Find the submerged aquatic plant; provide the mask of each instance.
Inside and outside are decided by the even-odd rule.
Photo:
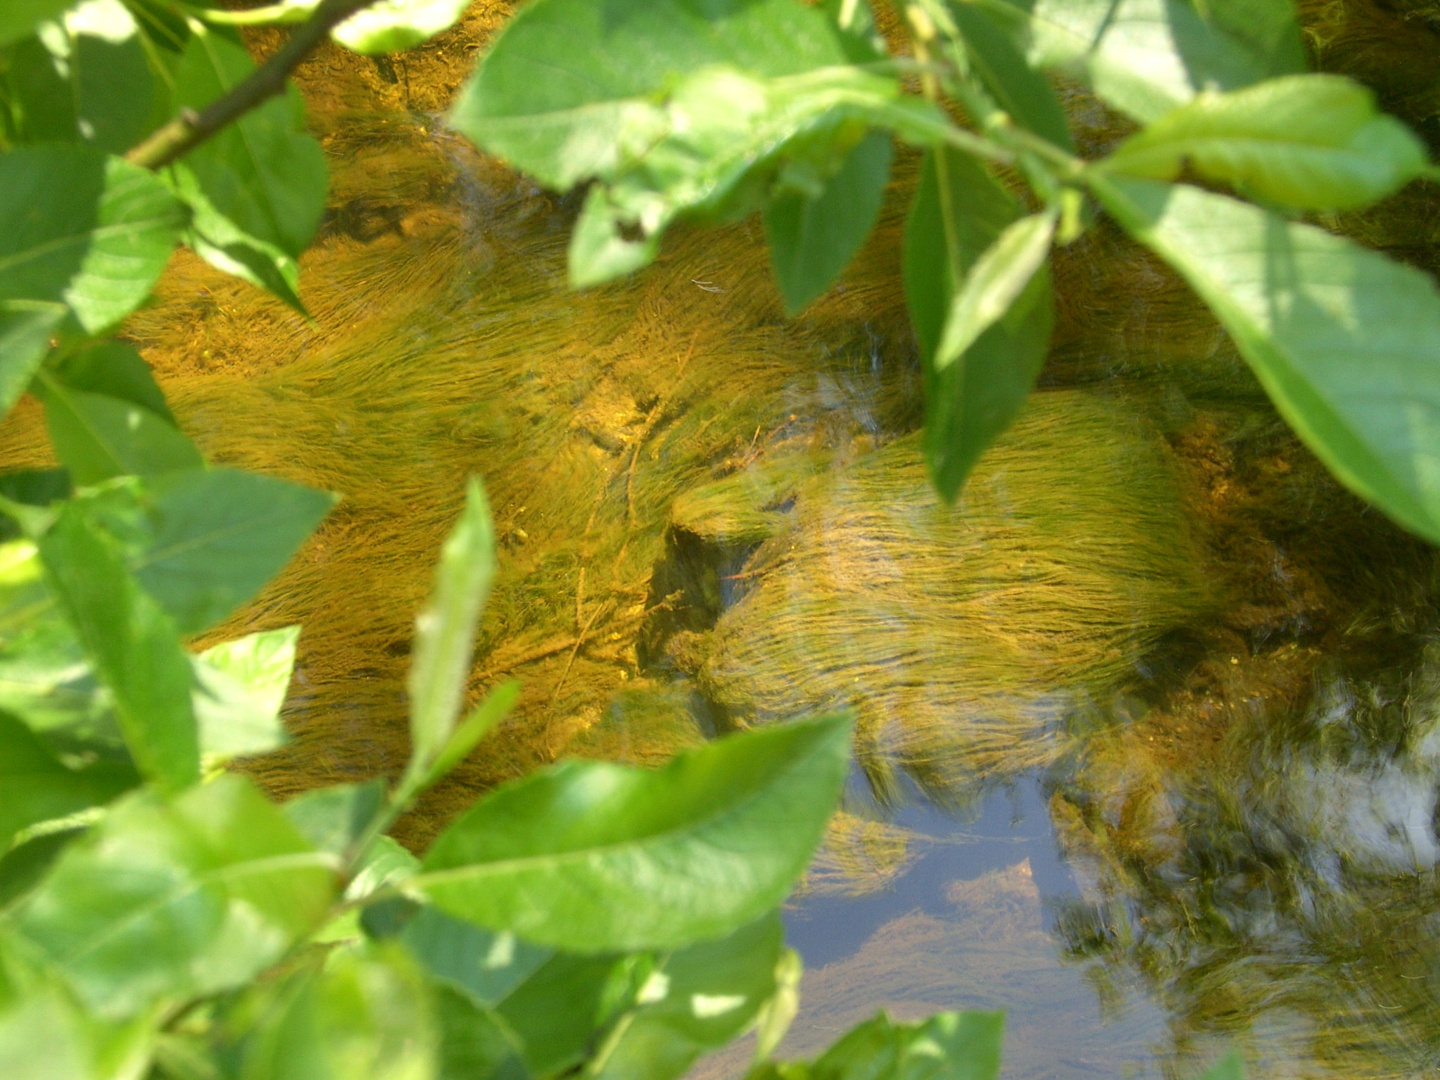
[[[856,707],[861,761],[882,800],[893,795],[895,769],[904,769],[941,803],[964,803],[976,784],[1049,764],[1060,750],[1067,716],[1092,695],[1105,695],[1168,630],[1194,622],[1211,606],[1196,539],[1183,516],[1169,449],[1126,402],[1083,391],[1055,391],[1034,395],[1021,418],[978,468],[956,507],[939,501],[929,486],[911,437],[838,468],[812,462],[809,477],[790,461],[748,486],[760,502],[751,515],[771,533],[738,570],[735,599],[698,650],[696,675],[702,688],[739,723],[768,722],[815,708]],[[697,508],[712,501],[709,487],[676,504],[686,529],[716,527]],[[711,539],[729,540],[734,518],[725,518]],[[724,497],[732,500],[739,484],[723,481]]]

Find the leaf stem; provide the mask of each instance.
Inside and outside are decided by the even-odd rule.
[[[376,0],[323,0],[308,19],[299,26],[279,50],[244,80],[200,111],[186,109],[126,153],[126,161],[155,171],[170,164],[243,115],[284,90],[288,76],[326,37],[333,28],[357,12],[371,5]]]

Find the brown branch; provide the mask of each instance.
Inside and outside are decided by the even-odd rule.
[[[173,162],[243,115],[284,90],[288,77],[311,52],[323,42],[333,28],[358,11],[371,5],[376,0],[322,0],[310,18],[297,28],[278,51],[245,79],[201,110],[186,109],[126,153],[126,161],[156,171]]]

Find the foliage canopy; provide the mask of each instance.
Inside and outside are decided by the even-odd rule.
[[[417,859],[384,835],[399,815],[482,740],[515,701],[511,683],[465,710],[475,628],[493,574],[494,544],[483,488],[473,482],[416,626],[411,679],[412,758],[398,782],[329,787],[277,805],[223,763],[277,746],[297,630],[256,634],[193,654],[183,646],[255,596],[324,517],[334,497],[274,478],[209,467],[176,423],[141,356],[109,335],[147,298],[176,243],[301,310],[297,263],[326,207],[325,161],[286,75],[325,34],[363,54],[410,47],[454,23],[465,0],[290,0],[239,12],[186,0],[19,0],[0,11],[0,410],[29,392],[42,402],[60,470],[0,475],[0,1072],[15,1077],[135,1078],[680,1076],[701,1053],[758,1028],[756,1078],[995,1077],[999,1067],[999,1016],[945,1013],[913,1026],[876,1016],[810,1064],[770,1060],[796,1007],[798,957],[784,947],[776,911],[815,847],[847,773],[850,721],[832,716],[721,738],[655,771],[566,762],[488,794]],[[906,234],[905,288],[926,385],[925,454],[938,489],[953,500],[977,459],[1015,417],[1044,363],[1053,315],[1049,255],[1107,214],[1179,272],[1218,316],[1286,419],[1344,483],[1420,536],[1439,542],[1440,297],[1431,278],[1301,219],[1370,204],[1433,172],[1420,141],[1351,80],[1310,73],[1287,0],[916,0],[905,8],[909,49],[893,54],[860,0],[532,0],[497,39],[450,113],[452,127],[553,189],[589,185],[568,252],[572,284],[597,285],[646,266],[672,223],[762,215],[779,291],[793,314],[831,287],[877,219],[897,140],[925,154]],[[1078,80],[1140,127],[1104,158],[1078,158],[1051,75]],[[258,69],[234,28],[296,23],[290,43]]]

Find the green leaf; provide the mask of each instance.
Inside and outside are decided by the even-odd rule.
[[[142,28],[142,33],[149,42],[171,54],[177,54],[183,51],[191,36],[188,24],[183,14],[171,5],[170,0],[124,0]],[[168,65],[173,57],[162,57],[162,62]]]
[[[90,1017],[55,975],[21,954],[15,943],[0,936],[0,1074],[8,1080],[121,1080],[145,1075],[148,1065],[155,1018],[147,1016],[125,1024],[107,1024]]]
[[[856,0],[821,0],[817,5],[833,22],[839,33],[839,39],[847,57],[852,63],[863,64],[884,60],[888,54],[884,38],[877,30],[872,9],[869,3]]]
[[[592,1052],[597,1032],[610,1024],[634,993],[635,958],[608,955],[591,957],[558,952],[506,997],[493,1011],[507,1034],[517,1042],[525,1066],[536,1075],[554,1075],[575,1066]]]
[[[379,0],[338,25],[331,33],[335,41],[359,53],[370,55],[409,49],[448,29],[458,22],[470,0]]]
[[[67,8],[73,0],[8,0],[0,9],[0,45],[5,45],[30,35],[39,21],[55,18]]]
[[[906,227],[904,266],[907,305],[921,354],[926,400],[925,453],[933,481],[943,498],[954,500],[982,452],[1012,423],[1037,379],[1047,351],[1053,316],[1052,296],[1048,270],[1035,273],[1002,317],[982,332],[957,360],[939,368],[938,356],[952,307],[960,296],[969,271],[1020,216],[1020,206],[983,166],[967,155],[947,150],[928,154]],[[947,227],[943,196],[947,194],[951,210]]]
[[[552,188],[565,189],[589,177],[613,173],[630,150],[617,136],[636,127],[628,113],[649,117],[645,99],[703,66],[726,64],[762,78],[794,75],[847,61],[836,30],[822,14],[788,0],[722,0],[702,6],[675,0],[617,0],[602,7],[588,0],[539,0],[520,9],[507,25],[460,94],[450,117],[451,125],[490,152],[503,157]]]
[[[40,834],[13,847],[0,858],[0,911],[8,907],[35,887],[68,844],[86,832],[85,826],[40,833]]]
[[[774,970],[775,990],[769,1000],[764,1003],[756,1019],[756,1035],[755,1058],[757,1062],[768,1060],[782,1042],[799,1010],[801,981],[803,974],[803,964],[799,953],[790,947],[781,951]]]
[[[10,925],[58,969],[90,1009],[107,1018],[136,1015],[159,1003],[178,1003],[244,985],[321,922],[334,898],[335,859],[314,849],[246,779],[227,773],[170,801],[148,791],[124,800],[84,837],[70,844],[44,882],[13,912]]]
[[[816,1060],[809,1070],[809,1080],[998,1080],[1003,1030],[1003,1013],[942,1012],[917,1025],[895,1024],[883,1012],[851,1030]]]
[[[86,332],[96,335],[134,310],[145,298],[163,270],[187,216],[184,209],[157,177],[142,169],[89,147],[49,145],[17,148],[0,155],[0,299],[67,303]]]
[[[764,222],[770,249],[772,267],[789,315],[793,316],[825,291],[844,269],[868,235],[880,211],[889,174],[892,152],[889,133],[876,131],[870,133],[856,145],[838,171],[814,195],[791,190],[774,197],[765,208]]]
[[[193,635],[215,624],[248,601],[282,569],[334,503],[334,496],[274,477],[228,469],[213,469],[158,476],[149,483],[149,537],[143,549],[133,552],[129,563],[137,579],[171,616],[183,635]]]
[[[980,336],[1007,313],[1045,264],[1055,231],[1057,214],[1046,211],[1022,218],[1008,226],[970,267],[961,286],[952,299],[934,359],[935,370],[942,371],[959,359]]]
[[[435,573],[431,596],[417,618],[410,670],[407,683],[410,701],[410,726],[413,764],[421,775],[427,773],[453,732],[463,701],[473,656],[477,623],[491,585],[495,566],[494,535],[488,503],[480,481],[472,478],[468,486],[464,509],[443,546]]]
[[[522,941],[509,933],[494,933],[429,907],[423,907],[407,922],[398,940],[426,969],[432,977],[466,994],[479,1008],[498,1005],[552,957],[554,951]]]
[[[75,634],[52,601],[44,579],[42,564],[34,544],[23,540],[0,545],[0,708],[17,716],[35,731],[76,733],[82,743],[113,725],[109,694],[97,682]],[[108,740],[113,748],[124,747],[118,731],[112,731]]]
[[[384,798],[384,784],[378,780],[362,784],[335,785],[306,792],[284,803],[281,810],[308,841],[319,850],[330,852],[338,858],[344,856],[381,809]]]
[[[176,421],[145,360],[133,347],[112,339],[69,354],[55,366],[54,373],[67,386],[73,389],[104,395],[133,403],[175,425]]]
[[[439,1036],[426,986],[400,952],[377,946],[366,950],[337,950],[319,970],[307,971],[275,988],[258,987],[253,1010],[264,1018],[238,1050],[237,1080],[426,1080],[435,1073]]]
[[[1373,91],[1337,75],[1303,75],[1273,80],[1226,94],[1203,92],[1189,104],[1172,111],[1124,142],[1103,164],[1107,170],[1155,179],[1174,180],[1188,162],[1201,176],[1230,183],[1256,198],[1307,209],[1345,209],[1365,205],[1393,193],[1420,173],[1428,161],[1422,142],[1395,118],[1377,112]]]
[[[25,725],[4,713],[0,713],[0,849],[7,848],[17,832],[36,823],[63,817],[106,802],[140,782],[133,768],[119,763],[100,761],[78,768],[70,768],[61,763]]]
[[[291,679],[300,629],[298,625],[252,634],[214,646],[191,658],[196,680],[192,703],[198,724],[201,751],[208,762],[216,763],[238,756],[263,753],[284,745],[286,734],[279,714]]]
[[[297,262],[277,246],[251,236],[219,211],[205,194],[196,175],[184,164],[175,164],[168,171],[173,189],[192,212],[191,225],[183,235],[184,242],[198,255],[215,268],[269,291],[302,314],[307,314],[298,294],[299,270]]]
[[[397,886],[413,877],[419,868],[419,860],[390,836],[381,835],[368,847],[353,878],[345,893],[346,901],[362,901],[383,888]]]
[[[1029,64],[1010,36],[980,4],[971,1],[947,4],[946,10],[964,39],[968,61],[998,105],[1022,126],[1068,152],[1075,153],[1066,117],[1058,96],[1046,78]]]
[[[203,469],[205,463],[195,445],[173,425],[149,410],[124,399],[72,388],[42,372],[43,399],[52,446],[78,485],[89,485],[122,475],[156,476],[175,471]]]
[[[512,711],[519,697],[521,686],[518,680],[510,679],[497,686],[458,724],[423,780],[422,787],[430,786],[459,764],[490,731]]]
[[[185,156],[185,163],[214,210],[249,237],[297,258],[314,235],[324,209],[327,183],[324,156],[316,140],[303,131],[303,102],[293,85],[282,95],[252,110]],[[224,94],[254,71],[253,62],[241,44],[210,32],[194,34],[175,72],[178,105],[200,109]],[[228,243],[222,235],[215,243]]]
[[[1431,465],[1440,455],[1440,294],[1429,276],[1315,227],[1293,223],[1249,204],[1187,186],[1169,186],[1149,181],[1096,177],[1093,190],[1124,227],[1173,266],[1205,300],[1229,332],[1285,419],[1345,485],[1383,510],[1399,524],[1440,544],[1440,478]]]
[[[576,225],[570,249],[571,284],[593,285],[634,270],[653,260],[662,230],[679,215],[731,219],[763,206],[772,189],[818,193],[868,127],[890,127],[909,140],[932,141],[948,126],[943,114],[927,102],[904,96],[897,78],[873,74],[847,64],[849,47],[826,14],[789,0],[726,0],[701,6],[678,0],[618,0],[602,7],[580,0],[541,0],[522,9],[494,44],[452,111],[450,124],[481,146],[558,189],[597,177]]]
[[[450,913],[495,930],[508,930],[537,943],[588,952],[610,949],[669,948],[724,934],[776,906],[790,888],[819,841],[847,769],[850,720],[843,715],[736,734],[682,754],[657,772],[594,762],[568,761],[506,786],[483,799],[436,841],[409,887]]]
[[[66,503],[57,520],[38,545],[53,594],[113,698],[113,706],[128,747],[142,775],[168,789],[180,789],[199,778],[199,754],[196,726],[191,704],[191,670],[171,620],[130,577],[119,557],[85,519],[81,503]]]
[[[717,941],[702,943],[674,953],[658,965],[641,989],[637,1006],[597,1056],[592,1075],[610,1080],[666,1080],[683,1075],[704,1052],[721,1047],[747,1029],[776,990],[775,972],[783,950],[783,931],[778,914],[773,913]]]
[[[155,104],[156,86],[136,22],[120,0],[89,0],[69,10],[64,20],[67,55],[55,58],[66,67],[69,97],[74,109],[73,126],[68,138],[88,143],[109,153],[122,154],[147,134]]]
[[[49,349],[51,336],[56,331],[64,317],[66,310],[62,304],[32,301],[0,301],[0,416],[8,413],[27,388]]]
[[[521,1059],[520,1037],[494,1011],[476,1006],[470,998],[442,983],[433,987],[436,1014],[441,1028],[440,1067],[437,1080],[473,1080],[477,1077],[494,1077],[498,1080],[530,1080],[531,1074]]]
[[[997,0],[986,7],[1023,42],[1031,65],[1058,68],[1087,81],[1101,98],[1144,123],[1153,120],[1190,100],[1202,89],[1231,90],[1270,78],[1303,72],[1306,66],[1304,49],[1291,0],[1066,0]]]

